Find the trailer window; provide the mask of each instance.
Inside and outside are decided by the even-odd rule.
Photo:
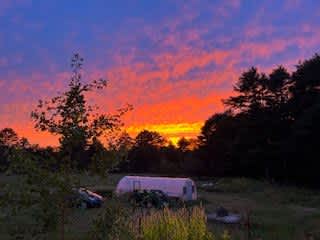
[[[186,194],[187,192],[187,188],[185,187],[183,187],[183,194]]]

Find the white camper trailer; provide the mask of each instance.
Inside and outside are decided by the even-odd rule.
[[[193,200],[197,200],[197,195],[196,186],[193,180],[186,178],[157,177],[135,176],[124,176],[118,183],[116,189],[116,194],[119,195],[137,190],[160,190],[167,194],[170,198],[171,197],[179,198],[186,201]]]

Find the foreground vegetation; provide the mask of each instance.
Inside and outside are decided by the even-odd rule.
[[[204,227],[205,217],[201,208],[194,211],[198,231],[209,231],[217,239],[230,235],[230,239],[248,239],[248,234],[251,239],[306,239],[306,236],[311,235],[318,240],[320,236],[320,193],[316,191],[295,187],[275,185],[266,182],[240,178],[226,178],[222,179],[197,179],[199,198],[205,213],[212,213],[221,205],[230,211],[240,213],[245,217],[241,225],[226,225],[211,221],[206,222],[206,228]],[[66,226],[66,232],[65,239],[72,240],[93,239],[88,237],[94,228],[96,233],[109,232],[111,226],[119,232],[132,237],[129,233],[132,229],[132,225],[122,223],[114,219],[131,219],[133,210],[124,202],[114,201],[111,197],[112,192],[115,188],[117,182],[123,175],[114,174],[104,178],[97,176],[91,176],[83,174],[80,178],[82,186],[86,186],[107,197],[104,207],[100,209],[90,209],[86,210],[74,209]],[[165,228],[165,223],[171,221],[175,229],[181,228],[181,235],[186,234],[184,226],[189,229],[193,227],[179,221],[188,221],[181,216],[187,216],[186,208],[176,212],[156,212],[152,215],[142,215],[140,233],[135,236],[141,237],[141,233],[145,233],[149,238],[142,239],[157,239],[149,237],[159,232],[170,231],[170,227]],[[20,182],[19,177],[0,175],[1,190],[5,183],[13,184]],[[57,239],[56,234],[52,232],[47,239]],[[140,215],[135,215],[136,219],[133,223],[138,226]],[[249,213],[250,229],[246,225],[246,218]],[[214,182],[213,186],[202,186],[203,183]],[[119,206],[124,207],[122,212],[117,210]],[[31,222],[29,216],[26,222]],[[109,239],[105,237],[96,239]],[[135,233],[139,232],[135,227]]]
[[[185,208],[180,209],[176,211],[172,211],[168,209],[165,209],[161,211],[154,212],[149,215],[144,215],[141,220],[141,231],[142,239],[149,240],[158,240],[162,239],[179,240],[187,239],[194,240],[200,239],[207,240],[213,240],[213,235],[208,230],[206,224],[206,216],[203,208],[195,207],[189,210]]]

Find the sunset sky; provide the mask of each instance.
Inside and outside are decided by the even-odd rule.
[[[297,62],[320,52],[320,1],[316,0],[146,0],[80,0],[76,1],[56,0],[0,0],[0,128],[11,127],[34,143],[42,145],[55,145],[58,140],[48,134],[38,133],[34,130],[30,117],[30,112],[36,105],[38,99],[47,99],[66,89],[70,74],[70,59],[73,53],[78,52],[84,57],[85,81],[100,77],[109,79],[109,86],[101,92],[90,96],[90,101],[99,105],[103,112],[111,112],[127,103],[133,104],[134,109],[124,119],[128,132],[134,135],[142,129],[158,131],[173,141],[182,136],[193,137],[197,135],[204,121],[214,113],[223,111],[222,99],[232,94],[232,87],[241,72],[253,65],[266,72],[281,64],[291,70]]]

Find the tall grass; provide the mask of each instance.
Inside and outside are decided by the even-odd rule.
[[[195,207],[191,209],[183,208],[179,210],[175,211],[165,209],[161,211],[157,211],[153,212],[149,215],[144,214],[140,219],[139,239],[144,240],[213,240],[214,238],[212,234],[208,230],[206,224],[206,216],[203,208],[199,207]]]

